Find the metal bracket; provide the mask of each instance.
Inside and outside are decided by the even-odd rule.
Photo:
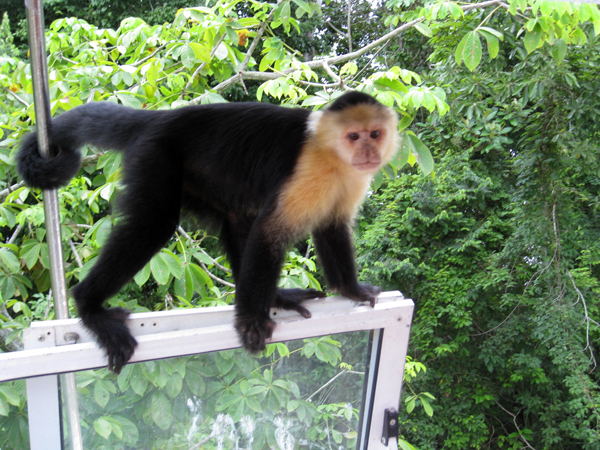
[[[387,446],[390,439],[395,437],[397,442],[399,436],[398,415],[398,411],[394,408],[389,408],[384,410],[383,432],[381,440],[382,444]]]

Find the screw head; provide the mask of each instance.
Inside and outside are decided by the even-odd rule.
[[[75,344],[79,340],[79,336],[77,333],[73,332],[68,332],[64,334],[64,339],[67,344]]]

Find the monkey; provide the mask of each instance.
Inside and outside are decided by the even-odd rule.
[[[30,133],[23,138],[16,159],[17,169],[26,184],[34,188],[53,189],[67,185],[80,169],[80,147],[86,144],[123,152],[123,190],[117,200],[118,219],[91,270],[70,292],[76,303],[82,324],[91,332],[106,355],[109,369],[118,373],[131,357],[137,344],[125,323],[130,311],[120,308],[104,308],[103,302],[118,292],[168,242],[179,223],[181,211],[192,213],[202,227],[217,227],[236,284],[234,325],[243,346],[253,354],[262,351],[276,326],[269,313],[271,307],[293,310],[308,318],[312,314],[301,304],[303,300],[326,296],[323,292],[313,289],[278,289],[278,281],[287,248],[310,232],[330,291],[356,301],[374,303],[381,288],[358,282],[352,237],[352,225],[359,206],[374,176],[394,156],[398,143],[396,112],[369,95],[358,91],[347,91],[323,110],[317,111],[253,102],[196,105],[170,110],[138,110],[107,101],[90,102],[58,115],[49,125],[50,159],[40,156],[36,133]]]

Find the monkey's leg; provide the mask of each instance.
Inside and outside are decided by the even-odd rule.
[[[244,250],[239,277],[236,283],[236,310],[235,327],[245,348],[251,352],[259,352],[265,348],[265,340],[271,337],[275,323],[269,316],[270,307],[274,304],[278,292],[277,283],[284,258],[286,246],[290,238],[290,233],[278,229],[273,225],[268,224],[269,216],[265,213],[263,217],[259,217],[253,225]]]
[[[234,279],[236,282],[239,280],[243,255],[252,224],[251,219],[233,216],[223,221],[223,225],[221,229],[220,240],[224,244],[226,253],[228,258]]]
[[[98,343],[107,353],[109,369],[119,373],[122,367],[131,357],[137,344],[125,322],[129,314],[127,310],[120,308],[105,309],[102,305],[103,301],[116,294],[164,245],[172,235],[178,221],[172,214],[168,220],[165,216],[152,215],[147,217],[133,218],[126,218],[124,223],[119,223],[112,232],[97,261],[85,279],[73,288],[71,292],[76,301],[79,313],[84,326],[94,334]]]
[[[345,297],[358,301],[367,301],[374,307],[376,297],[381,291],[380,287],[358,283],[353,243],[350,227],[344,223],[334,223],[313,231],[313,239],[315,243],[317,254],[321,261],[330,290],[336,292]]]
[[[179,195],[178,180],[172,181],[173,168],[166,161],[162,164],[139,168],[146,173],[140,174],[126,173],[127,187],[120,200],[121,217],[101,250],[99,258],[86,277],[70,291],[75,299],[83,325],[93,333],[98,343],[104,350],[108,358],[108,368],[119,374],[122,367],[131,357],[137,344],[126,325],[126,320],[129,312],[121,308],[106,309],[102,305],[105,300],[114,295],[160,250],[172,235],[179,221]]]

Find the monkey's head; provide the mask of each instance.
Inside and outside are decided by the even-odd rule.
[[[329,151],[333,151],[342,161],[345,167],[370,175],[374,174],[396,154],[398,137],[396,113],[390,108],[386,107],[370,96],[356,91],[352,91],[341,96],[329,107],[311,121],[311,127],[317,142],[325,145]]]

